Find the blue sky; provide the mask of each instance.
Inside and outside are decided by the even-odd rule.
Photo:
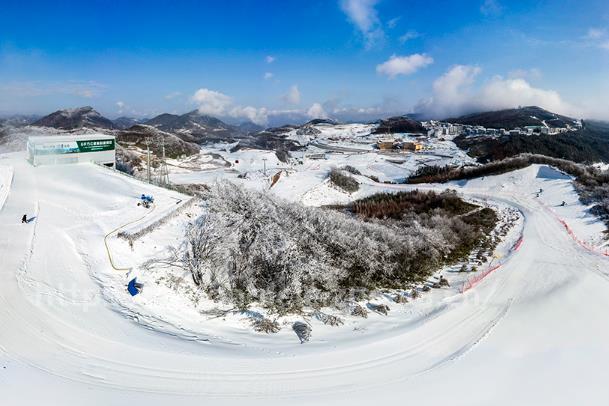
[[[609,6],[608,1],[520,1],[494,0],[448,1],[348,0],[306,1],[131,1],[61,1],[47,2],[3,0],[2,7],[3,22],[0,26],[0,114],[21,113],[46,113],[60,108],[91,105],[107,116],[151,116],[163,112],[181,113],[197,108],[203,112],[239,121],[249,119],[263,124],[287,113],[310,117],[368,118],[393,113],[419,112],[432,116],[447,116],[475,110],[535,104],[564,113],[585,117],[609,118]]]

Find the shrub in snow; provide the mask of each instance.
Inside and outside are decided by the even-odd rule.
[[[406,297],[403,294],[399,293],[393,297],[393,301],[396,303],[407,303],[408,301]]]
[[[358,304],[356,304],[353,308],[351,312],[351,315],[359,317],[367,318],[368,317],[368,313],[366,309],[362,306]]]
[[[330,170],[329,180],[336,186],[342,189],[346,192],[351,193],[356,192],[359,188],[359,183],[352,177],[343,173],[341,170],[334,168]]]
[[[295,322],[292,327],[294,331],[299,339],[301,343],[301,344],[309,341],[311,334],[312,329],[311,328],[308,324],[301,322]]]
[[[324,313],[318,310],[316,310],[312,315],[318,320],[325,324],[326,325],[335,326],[339,326],[344,324],[342,319],[336,316]]]
[[[415,299],[419,297],[419,292],[414,288],[413,288],[410,293],[410,297],[413,299]]]
[[[380,314],[387,315],[390,310],[389,306],[388,306],[384,304],[378,304],[368,303],[368,306],[371,310],[376,312]]]
[[[361,172],[356,168],[352,166],[348,165],[347,165],[342,168],[342,169],[352,174],[357,175],[361,175]]]
[[[126,162],[117,160],[115,167],[117,171],[123,172],[129,175],[133,176],[134,174],[134,169],[131,164],[130,162]]]
[[[275,333],[279,332],[281,328],[279,324],[276,320],[272,320],[267,318],[260,318],[252,320],[252,325],[255,331],[269,334],[271,333]]]

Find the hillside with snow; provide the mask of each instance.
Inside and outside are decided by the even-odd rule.
[[[379,150],[375,144],[388,136],[374,133],[375,124],[334,124],[321,122],[287,130],[280,136],[304,146],[282,161],[275,151],[236,147],[235,143],[217,143],[202,147],[198,154],[167,159],[170,182],[206,190],[218,180],[228,181],[282,204],[310,206],[343,205],[379,193],[455,190],[464,201],[477,206],[468,216],[488,207],[497,213],[498,223],[490,234],[497,243],[486,260],[472,252],[464,261],[441,267],[406,291],[386,288],[356,302],[366,314],[365,318],[349,307],[305,307],[302,312],[276,313],[256,302],[241,310],[227,300],[213,300],[194,283],[190,274],[177,267],[159,266],[158,258],[168,258],[184,243],[184,237],[213,201],[145,183],[122,173],[90,164],[32,167],[22,151],[0,154],[0,250],[3,260],[0,275],[0,382],[8,405],[43,403],[51,397],[58,403],[117,404],[200,404],[213,399],[214,404],[279,404],[370,404],[379,400],[435,404],[598,404],[599,399],[609,399],[603,383],[609,334],[599,310],[609,306],[605,227],[578,198],[572,177],[546,165],[534,165],[504,174],[445,184],[410,185],[401,183],[422,166],[476,164],[451,141],[404,133],[394,133],[395,143],[421,143],[421,151]],[[357,183],[357,190],[348,192],[328,177],[334,167]],[[279,331],[270,335],[256,330],[257,321],[272,320]],[[134,297],[126,288],[134,277],[144,288]],[[307,325],[310,333],[305,341],[294,330],[297,323]],[[139,205],[142,194],[155,196],[149,209]]]

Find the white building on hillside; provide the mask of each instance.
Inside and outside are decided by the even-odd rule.
[[[85,135],[30,136],[27,143],[28,159],[33,166],[44,165],[65,164],[87,162],[92,162],[102,164],[108,166],[114,166],[115,162],[115,156],[116,140],[114,136],[102,134],[89,134]]]

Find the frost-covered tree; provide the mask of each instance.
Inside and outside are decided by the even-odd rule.
[[[208,211],[191,226],[181,252],[180,262],[192,275],[193,281],[213,298],[228,301],[242,309],[254,301],[279,312],[298,310],[304,306],[318,307],[338,304],[359,295],[366,295],[375,289],[388,287],[403,288],[423,279],[443,263],[465,234],[476,231],[460,220],[433,212],[418,216],[408,216],[398,223],[375,221],[363,221],[355,216],[329,209],[312,208],[282,200],[263,193],[247,190],[224,180],[214,185],[205,195]]]

